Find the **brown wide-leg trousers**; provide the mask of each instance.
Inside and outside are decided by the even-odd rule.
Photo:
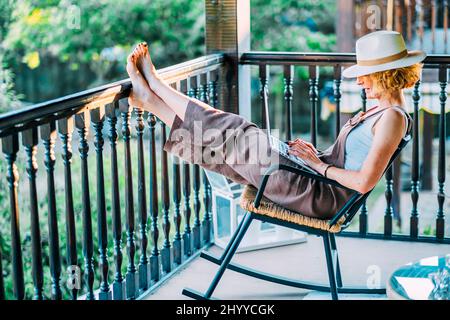
[[[186,161],[197,164],[209,170],[219,173],[240,184],[249,184],[258,188],[265,170],[272,164],[277,163],[291,165],[295,164],[273,152],[267,142],[267,136],[265,131],[238,115],[215,109],[200,101],[194,100],[188,103],[184,121],[177,117],[175,119],[164,147],[166,151],[175,155]],[[265,189],[264,196],[276,203],[290,210],[306,216],[323,219],[329,219],[339,210],[351,195],[346,191],[303,176],[280,170],[272,174]],[[337,141],[320,156],[325,163],[332,163],[339,167],[343,167],[343,144],[344,136],[340,136]]]

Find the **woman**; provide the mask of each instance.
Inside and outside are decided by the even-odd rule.
[[[289,142],[289,152],[303,159],[312,168],[321,174],[361,193],[365,193],[373,188],[381,177],[392,155],[402,139],[409,131],[410,116],[404,111],[405,101],[403,89],[412,87],[419,79],[425,53],[420,51],[407,51],[402,36],[397,32],[377,31],[360,38],[356,43],[357,64],[344,70],[344,77],[357,78],[357,83],[365,89],[367,99],[378,99],[378,105],[364,112],[360,112],[344,125],[333,145],[323,152],[317,151],[312,144],[300,139]],[[250,184],[258,187],[266,165],[247,161],[243,163],[235,160],[242,154],[247,159],[256,153],[258,159],[262,153],[274,154],[266,144],[243,144],[244,139],[265,136],[264,132],[254,124],[235,114],[219,111],[196,99],[185,96],[168,85],[160,78],[153,64],[146,43],[138,45],[128,58],[127,65],[133,88],[129,99],[131,105],[144,109],[152,113],[172,129],[164,149],[188,161],[196,163],[210,170],[220,173],[241,184]],[[291,210],[307,216],[322,219],[330,219],[350,197],[351,192],[302,176],[284,171],[278,171],[271,176],[264,193],[267,198]],[[205,154],[215,157],[219,152],[221,161],[204,161]],[[280,157],[279,162],[292,165],[289,160]]]

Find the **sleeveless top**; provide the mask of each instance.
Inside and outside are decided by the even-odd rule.
[[[345,144],[344,165],[344,169],[358,171],[360,169],[368,154],[372,144],[373,138],[372,128],[381,117],[386,109],[384,109],[372,114],[379,113],[375,116],[369,116],[361,121],[355,128],[349,132]],[[397,106],[391,107],[399,110],[405,118],[405,127],[403,137],[405,136],[408,128],[408,119],[405,111]]]

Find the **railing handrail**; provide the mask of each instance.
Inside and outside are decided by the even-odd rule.
[[[129,78],[72,94],[61,97],[8,112],[0,115],[0,137],[5,136],[17,130],[22,130],[26,128],[30,125],[36,125],[40,120],[50,117],[57,119],[76,113],[82,109],[87,109],[94,108],[100,105],[105,105],[126,97],[131,87],[131,83]],[[209,69],[213,70],[224,62],[224,54],[217,53],[201,57],[158,70],[159,74],[163,79],[175,82],[188,76],[194,76],[199,73],[205,72]]]
[[[242,54],[239,60],[240,64],[252,64],[259,65],[257,64],[279,65],[309,65],[313,63],[316,65],[351,64],[356,63],[356,57],[355,53],[344,53],[340,52],[336,53],[322,52],[286,52],[264,51],[250,51]],[[428,54],[424,61],[425,67],[430,68],[437,67],[435,65],[450,64],[450,55],[440,54]]]

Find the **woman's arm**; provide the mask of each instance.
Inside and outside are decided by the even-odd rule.
[[[327,170],[327,177],[334,180],[347,187],[364,194],[373,188],[379,181],[387,164],[401,141],[405,128],[405,124],[403,120],[403,115],[394,110],[387,110],[380,119],[376,126],[373,141],[367,157],[359,171],[347,170],[341,168],[331,167]],[[300,150],[297,147],[292,153],[302,158],[314,169],[320,173],[323,174],[327,164],[323,163],[313,152],[311,148],[305,147]]]

